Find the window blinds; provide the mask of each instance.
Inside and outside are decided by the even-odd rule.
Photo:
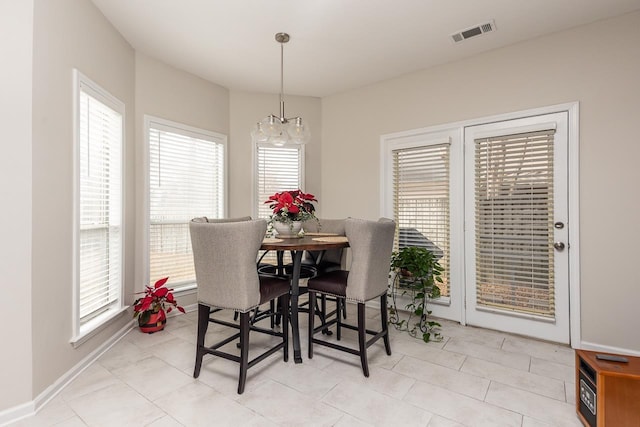
[[[256,185],[257,189],[256,194],[257,218],[269,219],[272,212],[268,204],[263,203],[271,196],[277,192],[288,190],[302,189],[303,185],[303,164],[302,151],[300,146],[293,146],[277,147],[270,145],[256,144],[256,166],[257,170],[256,179]],[[260,259],[260,263],[269,263],[276,264],[276,252],[270,251]]]
[[[553,155],[554,129],[481,139],[475,139],[475,200],[477,305],[554,317],[553,216]]]
[[[397,247],[414,246],[427,248],[437,257],[444,270],[442,275],[443,283],[438,284],[443,297],[449,296],[449,292],[450,204],[450,144],[438,144],[393,150],[394,217],[398,225],[398,234]]]
[[[257,201],[256,199],[258,217],[268,219],[272,212],[268,204],[264,203],[268,198],[277,192],[302,188],[302,157],[300,147],[278,147],[262,145],[257,145]]]
[[[151,283],[164,277],[169,277],[169,283],[173,286],[195,283],[195,278],[188,222],[194,217],[205,216],[212,218],[220,218],[224,216],[225,187],[224,180],[225,151],[224,144],[217,142],[212,137],[151,122],[148,129],[150,166],[149,177],[149,269]]]
[[[79,252],[79,317],[81,326],[120,302],[122,285],[122,169],[123,119],[121,113],[112,109],[88,93],[91,89],[81,84],[78,109],[79,117]]]

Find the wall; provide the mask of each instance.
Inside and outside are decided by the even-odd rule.
[[[33,0],[18,2],[0,1],[0,27],[3,35],[0,39],[0,57],[8,58],[0,69],[0,113],[3,136],[0,140],[0,196],[3,202],[0,211],[0,222],[3,226],[0,232],[0,276],[2,280],[2,297],[0,301],[0,321],[3,344],[0,353],[0,389],[0,414],[7,409],[30,400],[32,392],[31,323],[31,199],[32,147],[31,140],[32,108],[32,74]]]
[[[580,101],[580,221],[582,340],[591,343],[640,351],[640,339],[637,330],[637,304],[640,299],[640,280],[635,266],[640,230],[637,219],[640,203],[637,186],[640,176],[637,120],[640,115],[640,43],[640,13],[637,12],[482,54],[465,60],[418,72],[352,91],[322,98],[323,135],[321,173],[321,188],[326,215],[338,217],[347,215],[374,218],[379,214],[379,138],[383,134],[491,115],[574,101]]]
[[[253,210],[252,201],[253,180],[252,157],[252,143],[250,132],[257,122],[270,114],[279,115],[279,94],[254,93],[232,90],[230,96],[230,160],[229,164],[230,178],[229,196],[230,200],[230,216],[252,215]],[[317,214],[321,215],[323,203],[320,185],[320,166],[322,133],[321,120],[321,106],[320,99],[312,97],[290,96],[285,96],[285,116],[290,117],[300,116],[310,126],[311,134],[311,141],[305,146],[305,162],[306,172],[305,191],[316,195],[319,201]]]
[[[33,399],[131,320],[130,315],[124,313],[97,334],[75,349],[69,342],[72,336],[73,288],[72,262],[73,200],[73,86],[72,71],[74,67],[125,103],[125,224],[133,224],[135,212],[134,195],[134,51],[91,2],[86,0],[34,0],[33,70],[33,250],[32,254],[33,366]],[[127,226],[125,230],[125,296],[133,293],[134,254],[134,226]]]
[[[227,89],[180,70],[179,70],[136,51],[135,58],[135,89],[136,111],[135,116],[136,138],[136,206],[137,210],[136,231],[136,266],[135,283],[140,292],[145,283],[146,267],[142,256],[147,243],[143,233],[147,213],[145,205],[145,189],[146,159],[144,135],[144,114],[227,135],[229,134],[229,93]],[[182,306],[197,303],[194,293],[186,295],[177,295]]]

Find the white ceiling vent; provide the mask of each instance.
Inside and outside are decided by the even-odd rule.
[[[451,35],[453,41],[457,43],[467,39],[487,33],[492,32],[496,30],[495,22],[492,19],[491,21],[471,27],[467,29],[458,32]]]

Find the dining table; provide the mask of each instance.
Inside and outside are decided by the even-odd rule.
[[[277,274],[290,278],[290,320],[292,331],[291,337],[293,342],[294,363],[302,363],[298,315],[299,285],[302,260],[304,251],[310,251],[322,253],[327,250],[334,249],[345,248],[349,246],[347,237],[329,233],[307,233],[303,235],[291,238],[276,237],[267,237],[264,239],[260,249],[268,251],[277,251],[279,255],[278,258]],[[286,274],[283,263],[283,255],[286,252],[290,252],[292,259],[292,268],[290,274]]]

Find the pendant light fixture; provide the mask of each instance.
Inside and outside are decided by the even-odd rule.
[[[277,33],[274,38],[280,45],[281,51],[280,112],[279,116],[272,114],[258,122],[251,133],[255,142],[267,142],[279,147],[281,147],[289,143],[300,144],[304,144],[308,142],[310,138],[310,134],[308,126],[303,124],[302,117],[286,118],[284,111],[283,76],[283,45],[289,41],[290,37],[287,33]]]

